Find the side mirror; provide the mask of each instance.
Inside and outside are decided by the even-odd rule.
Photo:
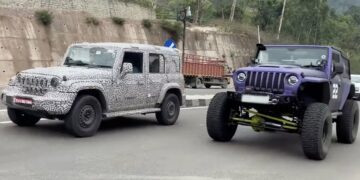
[[[342,74],[344,72],[344,68],[343,64],[339,63],[334,63],[333,66],[333,73],[336,74]]]
[[[123,63],[122,70],[120,74],[120,78],[123,78],[126,74],[134,72],[133,71],[133,67],[132,63]]]
[[[251,64],[258,64],[259,62],[259,60],[254,57],[251,57],[250,62],[251,60]]]

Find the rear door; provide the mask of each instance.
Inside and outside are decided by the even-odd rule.
[[[149,64],[147,70],[148,70],[147,77],[147,100],[149,107],[155,107],[156,104],[159,98],[160,94],[162,88],[168,81],[167,77],[165,73],[165,57],[164,55],[160,53],[150,52],[148,55]]]
[[[351,82],[350,75],[350,64],[349,60],[342,56],[341,57],[340,61],[344,64],[344,71],[341,76],[342,76],[342,80],[340,88],[341,88],[341,97],[340,104],[340,108],[341,110],[345,103],[345,101],[346,101],[350,91]]]

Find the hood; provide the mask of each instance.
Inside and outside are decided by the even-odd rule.
[[[32,74],[50,76],[56,76],[60,78],[61,78],[66,75],[66,78],[70,80],[87,79],[108,79],[112,77],[112,69],[100,68],[96,68],[80,67],[76,66],[68,67],[64,66],[61,66],[57,67],[37,68],[25,70],[19,73],[24,74]]]
[[[253,66],[241,68],[237,70],[238,72],[241,71],[257,71],[274,72],[278,72],[293,73],[304,76],[305,77],[312,77],[323,78],[327,78],[326,73],[322,71],[314,69],[306,68],[302,68],[298,66],[280,65],[256,65],[258,66]]]

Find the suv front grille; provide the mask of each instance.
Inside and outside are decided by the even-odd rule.
[[[247,71],[246,87],[250,87],[253,89],[251,90],[267,92],[279,93],[283,93],[284,91],[284,86],[286,75],[286,73],[278,72],[261,72]]]
[[[17,78],[17,82],[20,86],[22,91],[26,94],[40,95],[44,95],[47,92],[49,85],[50,84],[48,79],[44,77],[30,76],[18,76]]]

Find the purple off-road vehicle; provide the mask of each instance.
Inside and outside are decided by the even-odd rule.
[[[357,103],[352,100],[355,89],[350,80],[350,67],[349,60],[343,56],[340,50],[329,46],[297,45],[266,45],[258,44],[256,57],[250,66],[239,69],[232,74],[236,92],[217,93],[209,105],[207,116],[207,128],[209,136],[217,141],[230,141],[239,125],[251,126],[256,131],[280,131],[300,134],[304,153],[310,159],[323,160],[326,156],[331,143],[332,131],[332,123],[335,123],[338,142],[350,144],[354,142],[357,135],[359,119],[359,112]]]

